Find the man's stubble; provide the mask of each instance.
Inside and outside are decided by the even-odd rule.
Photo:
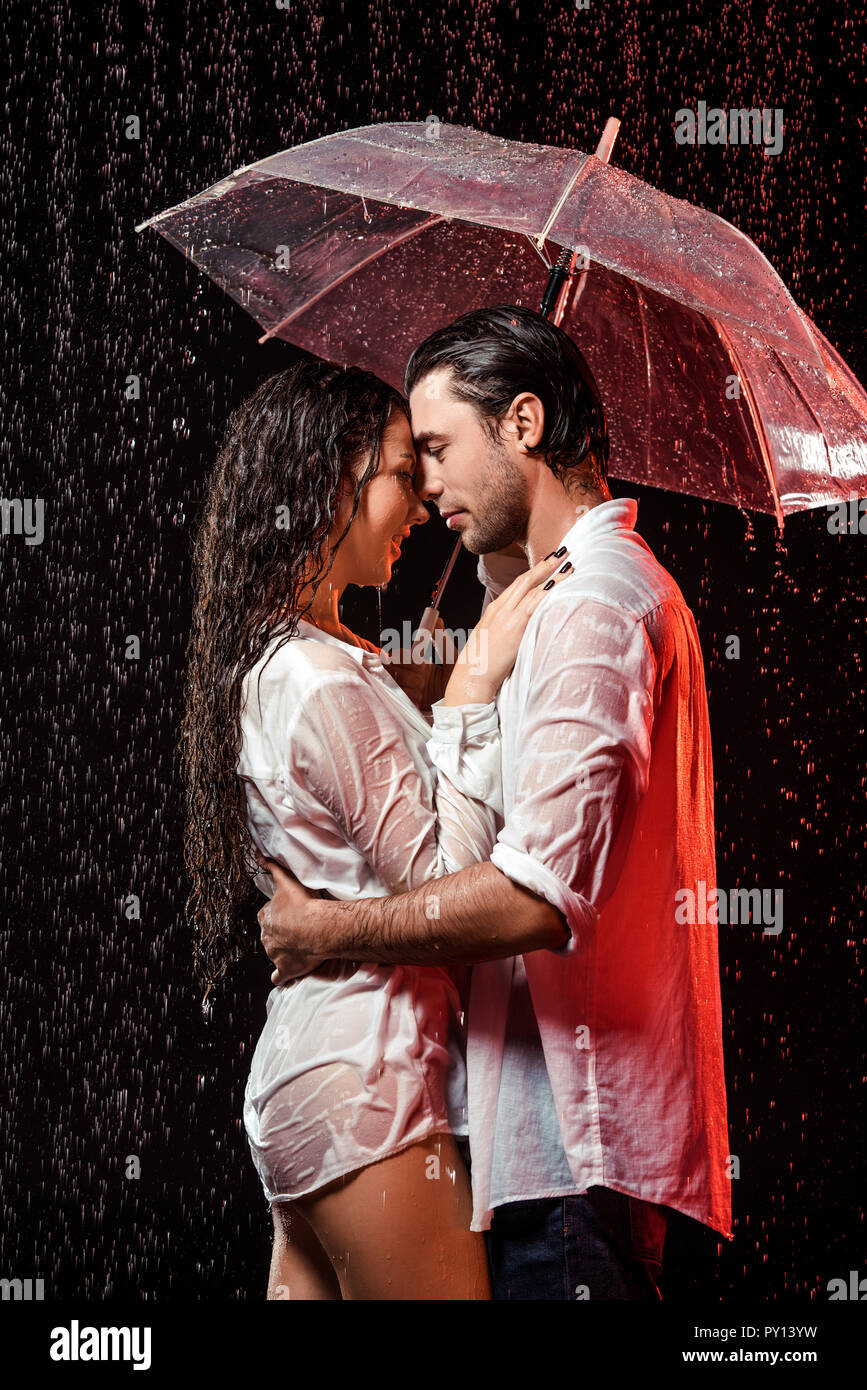
[[[475,500],[472,524],[463,531],[463,547],[472,553],[482,555],[504,549],[516,542],[526,541],[530,509],[528,481],[516,465],[509,460],[506,448],[498,441],[492,438],[487,445],[485,467],[479,484],[479,494]]]

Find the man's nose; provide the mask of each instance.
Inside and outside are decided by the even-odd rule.
[[[426,464],[420,459],[417,465],[415,480],[415,490],[418,496],[424,501],[432,501],[442,493],[442,482],[436,475],[430,464]]]

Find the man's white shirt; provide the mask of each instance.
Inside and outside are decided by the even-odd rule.
[[[570,928],[565,946],[473,966],[467,1041],[468,1111],[474,1202],[472,1230],[487,1229],[494,1207],[506,1201],[584,1191],[595,1184],[682,1211],[727,1236],[731,1234],[731,1199],[716,926],[676,922],[677,890],[716,887],[711,743],[702,657],[695,622],[678,587],[635,531],[636,501],[609,500],[582,514],[561,540],[575,569],[548,592],[529,622],[515,665],[496,698],[502,749],[502,799],[487,793],[499,829],[489,857],[502,872],[558,907]],[[484,755],[459,736],[467,712],[435,704],[428,754],[445,775],[471,798],[493,784]],[[490,556],[479,564],[480,580],[494,596],[525,566]]]

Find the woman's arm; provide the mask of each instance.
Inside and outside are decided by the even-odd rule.
[[[287,779],[295,812],[318,823],[330,821],[334,832],[360,854],[389,893],[402,892],[486,857],[497,835],[495,812],[481,800],[454,787],[441,787],[436,770],[410,746],[406,724],[390,697],[379,697],[361,670],[349,669],[329,672],[308,692],[292,731]],[[499,745],[499,726],[493,704],[466,709],[454,737],[459,748]]]

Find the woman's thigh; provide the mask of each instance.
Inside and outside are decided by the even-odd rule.
[[[469,1230],[472,1201],[468,1175],[453,1135],[445,1133],[431,1136],[386,1159],[367,1166],[296,1202],[336,1270],[344,1300],[488,1300],[491,1296],[484,1237]]]
[[[342,1297],[338,1279],[330,1261],[306,1219],[293,1202],[272,1202],[271,1209],[274,1227],[274,1235],[267,1293],[268,1300],[323,1301],[340,1301]]]

